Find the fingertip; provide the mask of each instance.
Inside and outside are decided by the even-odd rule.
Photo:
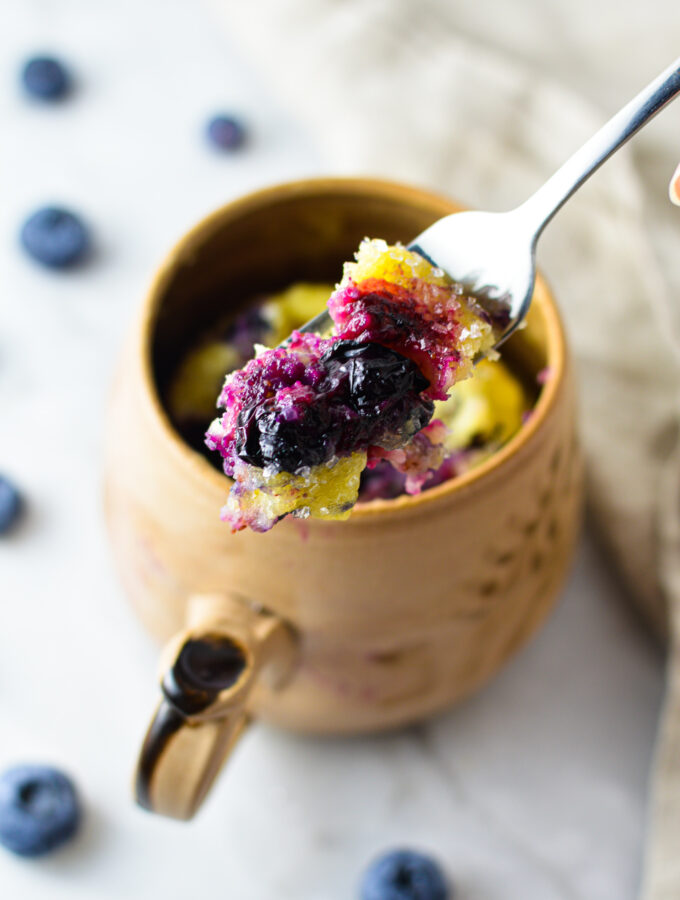
[[[669,186],[669,197],[672,203],[680,207],[680,163],[674,173]]]

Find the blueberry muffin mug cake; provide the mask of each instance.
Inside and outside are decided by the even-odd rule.
[[[193,816],[230,748],[253,715],[302,732],[353,733],[394,727],[423,718],[479,688],[528,639],[554,603],[571,559],[581,508],[581,459],[576,439],[573,378],[559,315],[545,283],[539,279],[526,328],[506,342],[501,361],[469,366],[485,339],[483,320],[436,272],[416,271],[402,246],[436,219],[457,209],[450,200],[412,188],[373,180],[321,179],[282,185],[240,199],[211,215],[179,242],[157,274],[122,356],[108,417],[105,487],[109,534],[125,589],[145,625],[164,646],[160,700],[140,756],[136,782],[137,800],[148,809],[180,819]],[[404,311],[401,278],[418,278],[450,335],[474,334],[477,346],[446,359],[457,340],[420,345],[414,323],[405,341],[385,332],[388,312]],[[276,343],[329,298],[336,334],[295,339],[282,358]],[[293,476],[323,484],[305,498]],[[379,240],[362,245],[358,259],[342,272],[366,236]],[[248,362],[254,343],[270,347]]]
[[[166,406],[179,431],[190,441],[196,437],[222,456],[224,472],[234,480],[222,517],[235,529],[268,530],[288,513],[336,520],[348,518],[355,503],[420,492],[479,463],[517,431],[531,402],[521,383],[490,349],[494,339],[491,324],[474,300],[425,260],[399,245],[390,247],[383,240],[364,241],[339,286],[297,284],[272,297],[263,298],[238,316],[217,324],[183,357],[169,387]],[[332,335],[301,334],[296,330],[328,305],[336,322]],[[204,433],[217,397],[225,410]],[[487,353],[477,370],[471,362]]]

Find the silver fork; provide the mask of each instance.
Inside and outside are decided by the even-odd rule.
[[[477,299],[496,325],[497,347],[519,326],[526,314],[532,298],[535,280],[535,258],[537,241],[548,222],[581,185],[612,155],[680,92],[680,58],[674,62],[618,112],[557,170],[545,184],[520,206],[508,212],[494,213],[475,211],[456,213],[440,219],[413,240],[409,247],[443,270]],[[298,330],[324,334],[333,325],[328,312],[324,311]]]

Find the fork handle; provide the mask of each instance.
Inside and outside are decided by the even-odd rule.
[[[526,216],[535,234],[535,241],[551,218],[572,195],[602,164],[661,110],[667,104],[680,93],[680,58],[678,58],[606,123],[549,178],[546,183],[515,211]]]

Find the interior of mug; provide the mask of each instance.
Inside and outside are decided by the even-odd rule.
[[[168,381],[185,353],[216,321],[238,313],[257,298],[282,290],[299,281],[335,284],[341,278],[343,262],[352,258],[361,240],[367,236],[406,244],[439,217],[459,209],[450,200],[411,188],[370,180],[348,179],[323,179],[290,184],[255,193],[217,211],[191,231],[173,251],[153,286],[147,308],[146,346],[152,387],[156,394],[156,405],[178,442],[182,438],[172,427],[162,403]],[[539,392],[539,374],[550,366],[553,382],[561,376],[562,355],[557,345],[561,339],[560,324],[544,290],[532,307],[525,328],[515,333],[503,346],[503,358],[535,399]]]

